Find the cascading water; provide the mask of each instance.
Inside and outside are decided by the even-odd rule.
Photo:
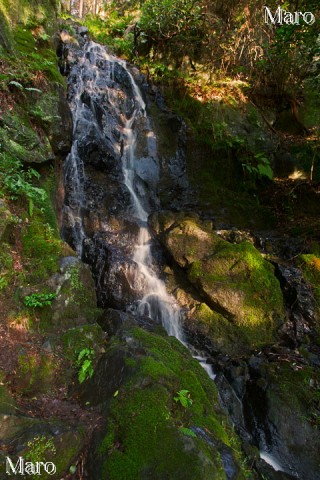
[[[124,144],[123,165],[123,170],[125,183],[132,197],[133,210],[133,214],[140,224],[140,228],[134,251],[133,259],[138,267],[138,272],[145,278],[145,296],[138,302],[137,313],[148,316],[162,323],[168,334],[174,336],[181,341],[183,340],[180,318],[180,311],[173,298],[169,296],[166,290],[164,282],[159,279],[152,269],[151,238],[147,225],[148,213],[144,208],[134,187],[135,172],[134,165],[135,159],[136,137],[133,130],[135,122],[141,117],[147,118],[146,113],[145,105],[140,92],[130,72],[128,72],[133,88],[136,106],[132,116],[126,123],[123,133]],[[150,128],[148,138],[154,138]],[[126,68],[124,62],[122,67]]]
[[[169,334],[183,341],[180,317],[180,310],[175,301],[167,292],[164,283],[157,275],[153,267],[152,242],[147,223],[149,213],[147,200],[143,185],[137,181],[136,169],[137,125],[142,125],[146,136],[147,158],[156,163],[156,140],[146,113],[146,106],[139,89],[125,62],[112,56],[101,46],[93,42],[87,42],[73,78],[73,93],[71,90],[71,106],[74,124],[73,133],[74,141],[72,149],[65,163],[65,175],[66,183],[71,186],[66,196],[65,207],[65,215],[68,219],[71,241],[80,256],[82,255],[84,241],[86,237],[84,214],[90,207],[85,191],[86,176],[84,164],[89,160],[83,154],[83,144],[90,142],[84,138],[89,129],[94,129],[95,135],[101,143],[109,141],[121,165],[122,181],[130,195],[130,199],[126,214],[130,221],[138,226],[131,254],[133,265],[127,279],[133,291],[138,284],[143,285],[137,300],[127,307],[134,314],[147,316],[162,324]],[[127,89],[131,91],[131,98],[125,98],[121,109],[119,105],[123,93],[115,87],[115,71],[127,79]],[[117,119],[117,128],[112,128],[110,119]],[[99,123],[99,107],[102,111]],[[109,114],[109,123],[105,120]],[[106,224],[105,231],[109,230]]]

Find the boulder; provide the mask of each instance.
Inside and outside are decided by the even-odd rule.
[[[100,405],[101,412],[107,421],[101,432],[96,431],[87,465],[90,478],[97,479],[105,475],[109,477],[164,479],[171,478],[184,480],[188,471],[188,479],[245,479],[249,478],[240,461],[239,441],[221,410],[219,404],[217,389],[197,361],[193,359],[187,349],[174,338],[162,333],[149,332],[128,322],[120,327],[116,336],[112,337],[109,347],[98,363],[93,378],[84,383],[81,389],[81,401]],[[179,399],[184,395],[183,390],[187,390],[186,395],[190,395],[191,403],[187,409]]]
[[[150,224],[158,238],[178,265],[183,268],[202,301],[202,306],[199,301],[188,321],[202,324],[200,331],[210,336],[215,346],[227,350],[244,351],[248,348],[258,348],[273,341],[277,336],[277,331],[286,319],[280,283],[274,274],[274,268],[249,241],[233,244],[223,239],[212,230],[212,225],[201,221],[195,216],[162,212],[151,217]],[[196,325],[192,328],[197,329]]]
[[[52,275],[45,283],[49,290],[57,295],[50,306],[43,308],[41,312],[41,328],[47,332],[54,332],[88,324],[95,322],[101,311],[97,307],[97,302],[94,284],[89,267],[75,257],[62,257],[60,261],[60,272]]]

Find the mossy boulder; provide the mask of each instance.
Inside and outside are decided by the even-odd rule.
[[[0,454],[1,461],[0,468],[0,476],[5,475],[5,456],[9,456],[14,466],[18,461],[18,457],[23,457],[26,462],[53,462],[56,467],[56,473],[51,475],[46,473],[42,470],[41,478],[58,480],[68,473],[70,466],[75,463],[85,446],[86,439],[81,427],[71,428],[64,425],[57,421],[45,421],[34,418],[15,415],[0,415],[1,433],[1,442],[5,449]]]
[[[213,253],[222,245],[226,243],[209,228],[207,228],[206,224],[202,224],[199,218],[196,214],[175,214],[171,212],[161,212],[151,216],[150,221],[151,228],[157,234],[176,262],[182,267],[189,267],[193,262]]]
[[[0,5],[0,17],[5,27],[5,30],[0,37],[1,39],[1,45],[8,50],[15,47],[15,38],[10,35],[10,31],[15,29],[19,24],[31,28],[35,26],[42,25],[50,35],[55,29],[57,24],[58,2],[55,0],[38,0],[31,3],[27,0],[19,0],[19,3],[15,0],[1,0]]]
[[[63,350],[64,357],[72,361],[76,360],[81,350],[85,348],[92,349],[95,353],[97,355],[104,351],[105,335],[103,331],[99,325],[95,324],[91,325],[84,325],[80,327],[71,328],[61,336],[59,343],[61,343]]]
[[[55,155],[65,155],[70,151],[71,147],[72,123],[72,118],[70,110],[65,97],[63,87],[56,83],[51,85],[51,90],[38,95],[30,112],[33,119],[43,130],[46,134]],[[53,68],[57,69],[56,64]]]
[[[174,220],[172,212],[169,216],[163,213],[152,218],[151,223],[159,239],[170,253],[175,262],[185,270],[189,280],[203,300],[204,305],[198,305],[195,311],[194,320],[210,326],[206,331],[213,339],[218,332],[220,345],[224,344],[223,336],[226,343],[231,345],[236,338],[236,351],[246,347],[253,348],[270,343],[275,339],[277,330],[285,318],[283,299],[279,282],[275,276],[273,267],[248,240],[236,245],[224,240],[212,230],[208,224],[185,214],[184,219],[180,213]]]
[[[32,221],[25,224],[22,230],[21,236],[22,246],[22,255],[28,280],[31,285],[35,285],[38,283],[44,284],[44,279],[46,279],[59,270],[59,260],[65,248],[57,232],[48,222],[42,211],[49,208],[45,205],[42,210],[35,208],[33,214]],[[48,205],[52,207],[51,202],[47,201]]]
[[[49,393],[53,388],[60,372],[60,363],[54,355],[48,353],[30,352],[26,352],[22,351],[18,356],[18,360],[14,380],[15,389],[25,395],[36,395],[42,393]]]
[[[128,320],[111,340],[109,347],[98,363],[93,378],[87,382],[82,391],[82,400],[100,403],[103,414],[107,420],[106,426],[95,439],[95,448],[91,455],[93,460],[88,467],[93,478],[107,478],[111,480],[166,479],[170,478],[185,479],[187,474],[189,479],[227,479],[226,469],[230,468],[234,479],[252,479],[250,472],[241,467],[241,456],[239,440],[221,410],[216,387],[199,364],[191,356],[188,350],[175,339],[167,336],[160,326],[158,332],[151,332],[134,325]],[[187,391],[186,395],[191,401],[187,409],[178,398],[184,395],[183,390]]]
[[[46,283],[49,288],[57,293],[57,295],[51,306],[43,310],[42,317],[42,325],[46,331],[57,330],[61,329],[66,330],[73,327],[94,323],[101,312],[97,307],[95,288],[90,269],[78,259],[75,257],[63,257],[60,261],[60,273],[57,273],[50,277]]]
[[[48,139],[46,136],[41,136],[33,129],[29,119],[25,114],[22,109],[16,106],[14,114],[4,114],[1,119],[0,126],[0,141],[4,150],[10,155],[24,163],[41,163],[54,159],[54,155]]]
[[[236,245],[225,244],[214,254],[193,263],[189,272],[188,277],[206,299],[209,306],[221,313],[241,328],[243,333],[254,347],[270,342],[274,339],[277,329],[284,320],[283,298],[279,283],[274,274],[273,266],[264,259],[251,243],[244,242]]]

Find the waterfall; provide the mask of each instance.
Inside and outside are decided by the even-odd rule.
[[[81,257],[83,250],[83,245],[87,235],[83,219],[90,206],[90,202],[86,195],[86,164],[89,163],[88,147],[94,136],[96,149],[107,142],[116,165],[121,164],[122,181],[129,195],[130,200],[125,216],[138,227],[131,251],[131,261],[134,266],[130,271],[130,276],[127,280],[133,291],[136,285],[143,285],[142,291],[131,305],[127,305],[127,309],[135,315],[145,315],[162,324],[169,334],[183,342],[183,337],[180,318],[180,310],[175,300],[166,290],[165,284],[159,277],[153,264],[152,241],[147,222],[150,211],[147,194],[141,181],[137,179],[136,169],[137,155],[137,128],[139,124],[145,135],[147,159],[157,164],[156,151],[156,138],[146,111],[146,105],[136,81],[124,61],[109,54],[104,47],[93,42],[88,42],[70,76],[69,92],[73,121],[73,147],[65,163],[65,174],[66,184],[70,185],[65,202],[65,218],[68,218],[69,238]],[[126,91],[119,89],[119,82],[114,77],[120,77],[125,84]],[[90,138],[87,132],[93,132]],[[110,227],[105,225],[105,232]]]
[[[149,131],[148,138],[155,137],[152,133],[146,112],[146,107],[138,87],[131,74],[126,68],[124,61],[122,64],[127,71],[133,87],[135,103],[136,107],[131,117],[126,123],[123,137],[124,141],[123,168],[125,183],[131,195],[133,207],[133,214],[141,226],[140,227],[134,251],[133,260],[138,265],[139,273],[145,278],[145,296],[138,302],[137,313],[145,315],[162,323],[168,334],[174,336],[181,341],[183,340],[180,318],[180,310],[173,298],[167,292],[164,282],[158,278],[152,267],[151,238],[147,225],[148,213],[143,206],[141,201],[135,189],[135,173],[134,164],[135,160],[136,138],[134,130],[134,125],[139,117],[143,117],[147,119],[147,124]]]

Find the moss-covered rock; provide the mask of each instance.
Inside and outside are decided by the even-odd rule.
[[[31,222],[27,222],[22,230],[21,236],[23,252],[23,257],[25,264],[25,269],[28,279],[28,283],[33,284],[41,283],[43,285],[45,279],[49,276],[58,271],[59,265],[59,259],[62,254],[63,248],[63,243],[49,223],[45,223],[43,212],[36,208]]]
[[[15,0],[1,0],[0,5],[0,15],[3,19],[3,23],[7,28],[3,35],[1,35],[2,42],[0,43],[5,47],[15,48],[15,44],[14,37],[9,35],[8,31],[13,30],[20,24],[29,27],[41,25],[45,27],[46,31],[50,34],[52,34],[56,26],[59,3],[55,0],[39,0],[31,4],[28,0],[19,0],[19,3]]]
[[[100,436],[93,456],[95,460],[90,468],[95,472],[96,478],[108,478],[112,480],[137,480],[141,478],[164,479],[170,478],[185,479],[187,474],[189,479],[227,479],[226,469],[231,468],[234,479],[252,479],[250,472],[241,467],[239,441],[221,410],[219,404],[217,389],[201,367],[191,356],[187,349],[175,339],[163,333],[150,332],[129,323],[122,325],[119,335],[113,338],[110,346],[100,360],[93,378],[86,386],[86,391],[83,395],[83,401],[94,400],[91,391],[95,391],[95,401],[102,404],[102,409],[107,421],[104,431]],[[191,399],[191,405],[186,409],[178,398],[184,395],[183,390],[187,391],[186,396]]]
[[[181,214],[175,214],[171,212],[161,212],[150,217],[150,224],[155,233],[159,235],[162,241],[176,262],[182,267],[188,267],[195,261],[208,256],[227,243],[212,231],[212,230],[202,223],[197,215],[179,213]]]
[[[274,340],[278,328],[285,318],[282,293],[279,282],[275,276],[273,266],[265,260],[255,247],[248,240],[235,245],[226,241],[213,232],[209,225],[203,223],[194,217],[178,215],[175,220],[173,214],[167,215],[163,213],[152,219],[151,223],[160,240],[170,253],[177,264],[185,269],[189,280],[196,288],[202,299],[204,304],[199,304],[194,311],[193,320],[207,326],[201,333],[205,332],[212,338],[216,345],[231,347],[232,343],[236,342],[235,350],[240,351],[246,346],[250,348],[259,347]]]
[[[5,458],[7,455],[15,466],[21,456],[25,462],[51,462],[55,464],[57,471],[53,474],[47,474],[42,469],[41,474],[41,478],[58,480],[68,473],[70,466],[75,463],[80,454],[84,448],[86,439],[82,429],[80,427],[72,429],[62,425],[60,422],[48,422],[34,418],[15,415],[0,415],[1,433],[1,438],[4,449],[0,454],[1,461],[0,468],[1,479],[6,477],[5,469],[6,465]]]
[[[97,355],[104,351],[105,337],[104,333],[99,325],[94,324],[92,325],[84,325],[80,327],[72,328],[63,334],[60,339],[60,343],[62,344],[64,357],[72,361],[76,360],[81,350],[85,348],[92,349]]]
[[[17,107],[15,109],[15,114],[4,114],[1,120],[0,137],[0,141],[5,151],[15,158],[25,163],[41,163],[55,158],[51,148],[49,141],[46,137],[42,136],[42,138],[38,135],[32,127],[30,121],[23,111]]]
[[[50,92],[44,92],[36,98],[30,111],[31,116],[34,122],[41,127],[47,136],[54,154],[66,154],[70,151],[71,147],[72,119],[70,110],[66,100],[62,86],[56,83],[51,86]]]
[[[53,355],[46,353],[21,352],[18,356],[18,361],[14,380],[15,388],[25,395],[34,395],[42,393],[49,393],[54,387],[55,380],[59,373],[60,364]]]
[[[261,345],[272,341],[277,330],[284,318],[283,298],[279,283],[274,274],[273,268],[249,242],[244,242],[238,245],[226,244],[216,253],[200,260],[193,262],[188,276],[191,282],[195,284],[199,290],[206,298],[209,305],[222,313],[229,319],[241,328],[243,333],[253,346]]]
[[[39,292],[43,293],[48,292],[55,293],[56,296],[50,305],[37,308],[36,314],[40,321],[39,325],[42,331],[56,333],[60,331],[65,331],[71,328],[94,323],[97,318],[101,313],[101,309],[97,309],[96,295],[91,272],[88,266],[75,257],[61,257],[54,260],[59,264],[60,262],[60,272],[56,266],[53,274],[46,279],[42,284],[35,283],[33,287],[28,287],[24,288],[24,295],[29,295],[35,292]]]
[[[67,266],[60,277],[61,282],[58,286],[58,294],[51,307],[52,319],[55,328],[59,327],[68,328],[89,323],[94,323],[101,310],[97,308],[96,294],[91,272],[88,266],[79,261],[75,261]],[[69,257],[65,257],[64,262]]]
[[[316,305],[315,313],[314,318],[314,328],[316,333],[316,337],[315,339],[318,344],[320,344],[320,256],[318,255],[317,248],[315,248],[317,255],[313,254],[303,254],[298,257],[297,262],[303,273],[303,275],[306,280],[311,286],[315,301]]]

